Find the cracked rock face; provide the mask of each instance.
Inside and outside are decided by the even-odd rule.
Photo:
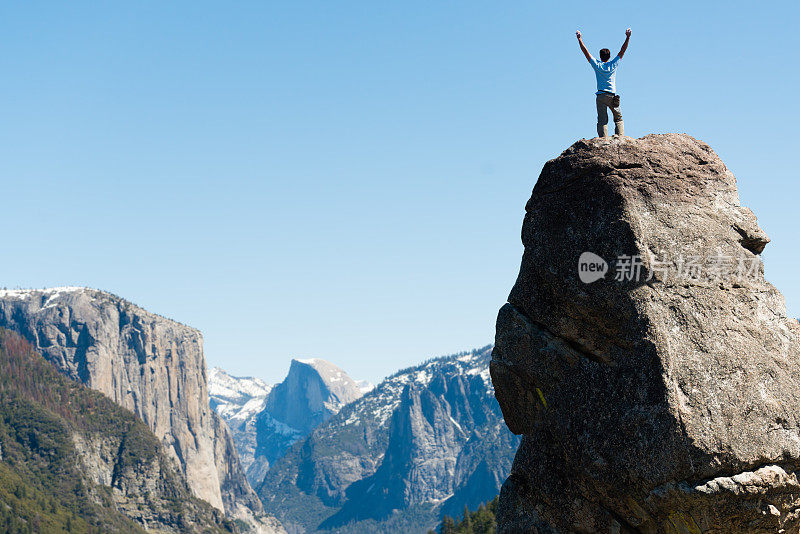
[[[524,435],[511,472],[501,492],[499,523],[501,532],[791,532],[800,528],[800,325],[786,316],[783,296],[766,281],[759,255],[769,241],[750,210],[740,206],[734,177],[709,146],[686,135],[669,134],[632,138],[607,138],[580,141],[545,166],[527,205],[522,234],[525,249],[518,279],[498,317],[491,371],[497,397],[510,430]],[[608,262],[606,274],[590,284],[580,281],[579,257],[589,251]]]

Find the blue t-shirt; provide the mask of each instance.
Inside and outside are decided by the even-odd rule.
[[[617,54],[614,58],[607,62],[602,62],[591,56],[590,62],[596,74],[597,86],[597,90],[596,94],[600,94],[606,92],[616,94],[615,77],[616,69],[621,58]]]

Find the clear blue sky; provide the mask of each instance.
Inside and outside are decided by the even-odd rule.
[[[0,161],[3,239],[0,286],[84,285],[105,289],[204,331],[208,364],[277,381],[287,372],[290,357],[325,357],[357,377],[374,380],[425,358],[491,343],[495,316],[514,282],[522,250],[519,235],[524,206],[544,162],[580,138],[594,136],[594,75],[578,49],[574,33],[579,27],[593,53],[605,45],[616,53],[630,25],[633,41],[617,75],[628,135],[637,137],[654,132],[687,132],[711,144],[738,178],[742,202],[752,208],[773,241],[764,252],[767,276],[785,294],[790,313],[800,315],[797,140],[799,126],[798,2],[618,2],[601,9],[597,2],[298,2],[61,2],[7,3],[0,7]]]

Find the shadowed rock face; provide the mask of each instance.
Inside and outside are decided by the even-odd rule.
[[[262,505],[244,477],[228,427],[210,407],[207,386],[201,334],[196,330],[148,312],[122,299],[104,292],[83,288],[59,288],[44,290],[0,291],[0,326],[16,331],[27,338],[41,354],[67,376],[105,394],[116,403],[138,415],[161,441],[168,456],[173,459],[195,495],[232,516],[260,523],[252,517],[262,513]],[[257,527],[268,533],[276,526],[269,522]]]
[[[797,530],[800,507],[800,331],[797,321],[786,317],[783,296],[765,280],[759,255],[769,241],[750,210],[740,206],[734,177],[707,145],[683,134],[581,140],[545,166],[528,202],[522,233],[525,249],[518,279],[498,317],[491,372],[497,397],[510,430],[524,436],[510,475],[501,492],[499,522],[501,532],[772,532]],[[588,284],[579,280],[579,256],[589,250],[611,263],[605,277]],[[630,271],[630,257],[641,257],[641,277]]]
[[[362,394],[357,383],[343,371],[332,363],[315,358],[306,360],[292,360],[289,372],[286,379],[274,387],[268,396],[265,409],[274,419],[295,429],[302,435],[306,435],[313,429],[339,411],[341,407],[359,398]]]

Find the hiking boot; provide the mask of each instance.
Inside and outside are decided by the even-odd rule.
[[[615,123],[615,135],[624,136],[624,123],[621,119],[620,121],[616,122]]]
[[[607,137],[608,135],[608,129],[607,125],[605,125],[597,124],[597,132],[599,137]]]

